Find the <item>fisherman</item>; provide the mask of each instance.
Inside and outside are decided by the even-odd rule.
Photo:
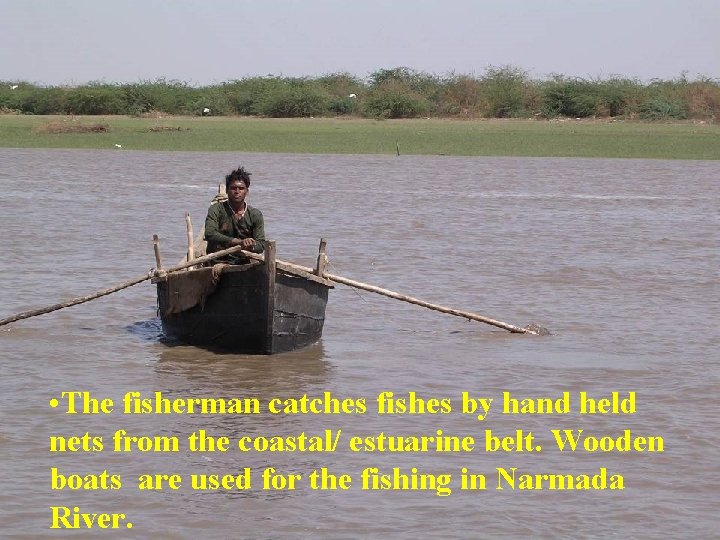
[[[205,236],[208,254],[235,246],[242,246],[244,250],[256,253],[262,253],[265,248],[264,220],[261,211],[247,204],[246,199],[249,191],[251,174],[241,166],[225,176],[227,197],[227,201],[217,200],[209,208],[205,223]],[[224,257],[221,262],[228,262],[237,264],[247,262],[247,257],[241,254]]]

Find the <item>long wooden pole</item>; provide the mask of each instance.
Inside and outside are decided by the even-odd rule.
[[[243,250],[240,245],[230,248],[188,261],[164,270],[160,269],[153,269],[147,274],[121,283],[109,288],[98,291],[94,293],[42,308],[25,311],[0,320],[0,327],[20,320],[37,316],[87,302],[103,296],[106,296],[135,285],[150,279],[181,270],[230,254],[236,253]]]
[[[471,312],[456,309],[432,303],[387,289],[382,288],[366,283],[354,280],[330,273],[324,272],[319,276],[328,280],[355,288],[375,293],[398,300],[417,305],[436,311],[488,324],[511,332],[536,335],[540,333],[530,328],[523,328]],[[277,268],[299,271],[307,273],[315,273],[315,269],[279,260],[276,260]],[[246,253],[247,257],[262,260],[263,256],[253,253]]]
[[[42,308],[27,311],[19,313],[7,318],[0,320],[0,327],[20,320],[25,319],[52,312],[57,310],[87,302],[100,297],[105,296],[140,283],[152,277],[146,275],[122,283],[110,288],[95,292],[86,296],[76,298],[67,301]]]
[[[536,334],[535,331],[513,325],[477,314],[432,303],[393,291],[332,274],[326,273],[322,276],[329,280],[344,284],[352,287],[372,292],[395,299],[424,307],[436,311],[488,324],[515,333],[525,333]]]

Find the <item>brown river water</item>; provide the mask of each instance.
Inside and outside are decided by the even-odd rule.
[[[552,336],[523,336],[341,286],[331,291],[323,340],[308,349],[271,358],[213,353],[163,339],[150,282],[83,305],[0,327],[0,536],[12,538],[65,537],[162,538],[415,537],[490,538],[716,538],[720,477],[718,283],[720,162],[646,160],[353,156],[0,149],[0,229],[4,233],[0,275],[0,318],[98,290],[148,272],[154,265],[151,236],[159,233],[166,264],[181,259],[185,242],[184,210],[190,211],[197,231],[223,174],[242,162],[253,172],[250,202],[264,211],[268,236],[277,241],[278,258],[312,266],[320,237],[327,237],[331,272],[521,326],[534,322],[552,330]],[[367,399],[367,414],[121,414],[122,397],[129,391],[172,398],[213,397],[299,398],[303,396]],[[343,430],[336,452],[189,452],[186,436],[199,430],[228,438],[324,434],[324,429]],[[378,435],[433,436],[440,430],[446,435],[475,437],[475,449],[468,452],[352,452],[350,437]],[[524,474],[596,474],[606,468],[609,489],[569,490],[498,488],[498,467]],[[560,451],[551,430],[578,429],[597,437],[662,437],[663,451]],[[436,489],[362,490],[361,471],[375,467],[383,474],[451,475],[449,496]],[[119,529],[50,530],[52,506],[79,507],[82,513],[125,513]],[[377,395],[386,390],[405,397],[449,399],[451,414],[378,414]],[[177,436],[182,445],[177,453],[112,452],[112,436],[120,428],[135,436]],[[111,414],[66,414],[48,401],[70,391],[90,391],[94,397],[113,399],[118,409]],[[51,490],[51,467],[63,474],[120,474],[120,490]],[[503,414],[503,391],[517,398],[570,398],[569,414]],[[251,467],[252,489],[191,490],[190,474],[238,474]],[[594,398],[635,395],[635,412],[587,415],[579,413],[580,391]],[[104,452],[49,452],[51,435],[104,436]],[[307,476],[321,468],[353,478],[347,490],[311,490]],[[139,474],[181,474],[179,490],[138,491]],[[302,475],[296,490],[262,490],[262,469]],[[485,420],[461,412],[462,393],[495,399]],[[508,451],[486,452],[486,429],[515,441]],[[461,470],[487,476],[486,490],[461,489]],[[543,451],[516,451],[518,431],[532,435]],[[609,490],[611,474],[623,476],[624,490]]]

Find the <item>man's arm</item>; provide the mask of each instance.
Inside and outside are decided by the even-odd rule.
[[[221,232],[221,223],[224,211],[223,204],[219,202],[210,206],[205,223],[205,240],[223,248],[230,247],[233,239],[234,238]]]
[[[249,250],[256,253],[262,253],[265,249],[265,243],[266,243],[264,227],[264,218],[261,211],[257,209],[253,209],[252,222],[253,238],[255,241],[255,245]]]

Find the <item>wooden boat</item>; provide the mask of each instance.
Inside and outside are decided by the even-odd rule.
[[[264,256],[242,251],[249,259],[248,263],[238,265],[218,264],[211,266],[199,266],[218,254],[207,255],[203,232],[194,241],[190,216],[186,214],[188,249],[184,262],[163,273],[157,236],[155,236],[155,253],[157,266],[152,279],[157,286],[158,308],[165,334],[188,344],[248,354],[273,354],[292,351],[312,344],[321,339],[329,290],[337,282],[445,313],[483,322],[517,333],[538,333],[531,328],[521,328],[473,313],[449,308],[326,272],[327,261],[325,240],[321,240],[315,269],[277,260],[275,242],[268,241]],[[227,199],[222,184],[214,201],[219,202]],[[225,252],[233,252],[242,248],[230,248]]]
[[[212,266],[202,266],[156,275],[153,280],[157,287],[158,307],[164,333],[168,336],[189,344],[247,354],[273,354],[291,351],[313,344],[321,338],[329,289],[333,288],[333,283],[322,276],[327,263],[325,241],[321,240],[315,269],[300,266],[276,260],[276,242],[268,241],[264,255],[243,252],[249,258],[246,264],[216,264]],[[207,243],[202,239],[203,233],[194,241],[189,215],[185,214],[188,231],[188,252],[185,260],[187,264],[204,259]],[[162,265],[156,239],[156,260],[159,269]]]

